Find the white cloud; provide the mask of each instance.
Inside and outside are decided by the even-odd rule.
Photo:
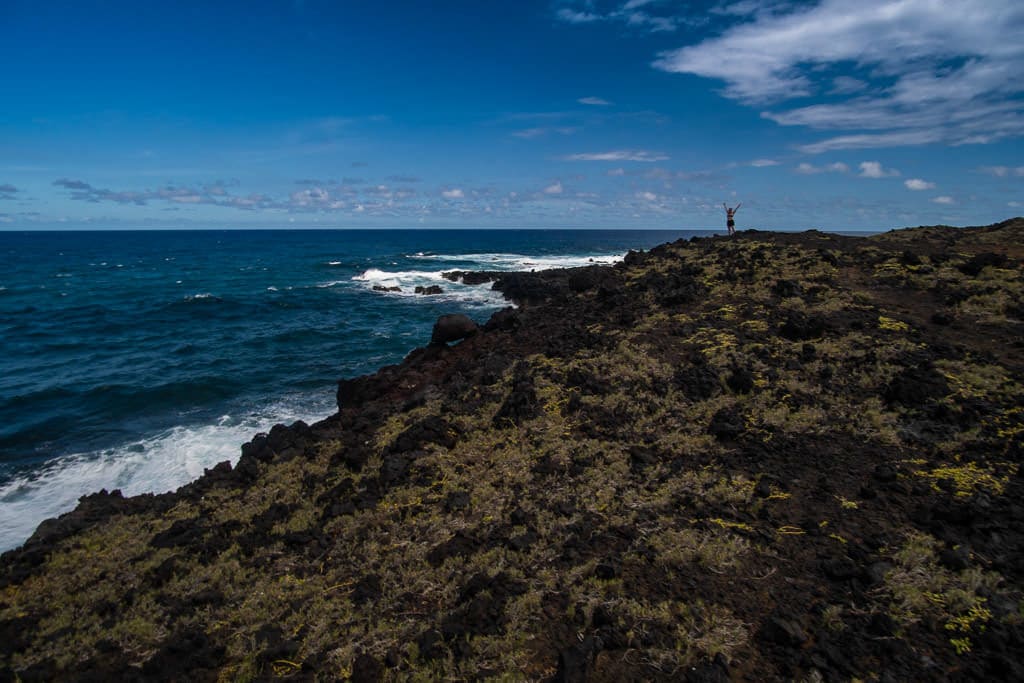
[[[933,189],[935,188],[935,183],[926,181],[922,179],[913,178],[905,181],[905,185],[909,190],[919,191]]]
[[[847,76],[838,76],[832,80],[832,87],[828,94],[835,94],[839,95],[856,93],[864,90],[868,87],[868,83],[862,80]]]
[[[563,0],[562,5],[554,15],[562,21],[573,24],[586,24],[602,21],[619,22],[631,27],[645,29],[651,32],[673,32],[682,25],[697,25],[706,23],[706,18],[682,11],[676,11],[672,4],[661,0],[629,0],[614,7],[599,11],[592,0]]]
[[[601,15],[584,11],[578,11],[567,8],[560,8],[556,14],[558,18],[569,23],[577,24],[597,22],[605,18]]]
[[[600,97],[586,97],[576,100],[581,104],[595,106],[609,106],[613,103]]]
[[[559,180],[554,183],[543,190],[544,193],[550,195],[559,195],[563,193],[563,187]]]
[[[514,131],[511,135],[524,139],[532,139],[545,136],[550,134],[569,135],[576,133],[579,129],[574,127],[562,126],[556,127],[537,127]]]
[[[792,99],[826,93],[853,96],[839,101],[767,112],[762,115],[780,124],[805,126],[820,130],[874,131],[834,137],[800,148],[807,152],[929,143],[976,144],[1024,135],[1024,124],[1019,97],[1024,90],[1024,41],[1019,40],[1024,18],[1024,3],[1016,0],[822,0],[811,5],[801,4],[787,13],[761,12],[743,2],[754,13],[754,19],[734,26],[715,38],[661,54],[654,66],[670,72],[687,73],[725,81],[724,95],[750,105],[777,105]],[[846,69],[856,67],[855,76],[833,77],[834,67]],[[870,79],[860,89],[861,73]]]
[[[629,12],[624,14],[627,25],[638,27],[649,27],[652,32],[669,32],[674,31],[678,28],[679,20],[674,17],[655,16],[644,12]]]
[[[513,132],[512,135],[518,137],[525,139],[531,139],[545,135],[550,129],[538,127],[526,129]]]
[[[859,164],[860,172],[859,176],[862,177],[875,179],[888,177],[899,176],[899,171],[892,169],[885,169],[880,162],[874,161],[866,161]]]
[[[920,131],[901,131],[893,133],[848,135],[831,138],[819,142],[797,146],[799,151],[809,154],[816,154],[824,152],[840,150],[901,146],[912,146],[938,142],[942,139],[939,131],[929,130]]]
[[[649,191],[645,191],[641,192],[637,192],[636,197],[650,202],[657,201],[658,197],[656,194]]]
[[[951,205],[955,203],[954,199],[949,196],[939,196],[930,200],[934,203],[944,205]]]
[[[644,150],[614,150],[614,151],[595,153],[584,153],[569,155],[563,158],[564,160],[575,161],[623,161],[646,162],[654,162],[666,160],[670,158],[663,153]]]
[[[1024,206],[1021,202],[1014,201],[1010,201],[1009,203],[1008,201],[1008,206],[1014,208],[1019,208],[1023,206]]]
[[[460,199],[464,198],[464,191],[459,188],[454,188],[449,190],[445,190],[441,192],[442,196],[447,199]]]
[[[1013,176],[1024,177],[1024,166],[1017,167],[997,166],[991,166],[987,167],[982,167],[978,169],[979,172],[1001,178]]]
[[[748,165],[756,168],[777,166],[780,165],[780,162],[774,160],[768,159],[755,159],[757,160],[750,161]]]
[[[799,174],[806,175],[816,174],[829,172],[842,173],[846,173],[850,170],[847,164],[840,162],[836,162],[820,166],[816,166],[806,162],[802,162],[796,167],[795,172]]]
[[[625,170],[621,167],[619,168],[611,169],[607,171],[607,175],[612,177],[619,176],[625,176]]]

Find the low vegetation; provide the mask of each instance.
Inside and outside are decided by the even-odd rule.
[[[922,680],[1022,678],[1024,520],[1020,463],[1024,443],[1022,311],[1024,220],[984,229],[918,228],[866,238],[758,233],[678,242],[629,256],[621,266],[539,274],[497,283],[521,303],[460,344],[417,349],[400,365],[340,385],[338,414],[314,426],[279,427],[247,444],[236,466],[222,465],[173,495],[133,499],[107,494],[84,499],[78,511],[42,527],[23,549],[3,555],[0,574],[0,680],[425,680]]]

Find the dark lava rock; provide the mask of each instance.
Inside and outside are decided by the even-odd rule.
[[[998,254],[990,252],[987,252],[978,254],[957,268],[963,273],[972,277],[979,275],[984,268],[989,266],[996,267],[1000,267],[1007,263],[1007,257],[1002,254]]]
[[[474,321],[464,314],[447,314],[439,317],[434,325],[431,337],[431,344],[444,344],[470,337],[478,331],[478,327]]]
[[[886,574],[894,568],[891,563],[883,561],[879,561],[871,564],[865,573],[866,577],[872,585],[880,585],[884,582]]]
[[[745,422],[743,416],[735,408],[725,407],[716,412],[712,419],[708,428],[708,433],[720,440],[734,439],[740,435],[745,431]]]
[[[415,423],[399,434],[386,450],[392,453],[404,453],[422,449],[429,444],[436,444],[448,449],[454,447],[458,440],[459,434],[453,425],[439,416],[433,415]]]
[[[170,528],[154,535],[149,544],[152,548],[172,548],[192,545],[203,538],[203,530],[199,523],[199,518],[191,518],[189,519],[180,519],[174,522]]]
[[[496,427],[506,427],[510,425],[517,425],[539,414],[540,408],[532,377],[529,373],[529,366],[524,362],[519,362],[514,370],[512,390],[493,418],[493,422]]]
[[[758,635],[762,640],[784,646],[798,646],[807,641],[807,637],[799,625],[792,620],[777,616],[773,616],[766,620],[759,631]]]
[[[352,683],[376,683],[384,679],[385,669],[381,662],[371,655],[364,653],[360,653],[355,659],[352,664],[351,679]]]
[[[948,383],[945,377],[929,364],[925,364],[905,369],[893,378],[883,392],[883,396],[889,404],[898,403],[906,407],[917,407],[922,406],[933,400],[940,399],[949,393]]]
[[[413,293],[424,295],[433,295],[442,294],[444,290],[438,285],[431,285],[426,287],[420,286],[416,286]]]
[[[859,576],[861,572],[854,561],[848,557],[844,556],[830,557],[821,563],[822,570],[828,578],[837,581],[847,580]]]
[[[354,604],[363,604],[369,601],[379,599],[381,591],[381,581],[379,576],[375,574],[369,574],[359,579],[352,590],[350,598]]]
[[[630,461],[631,471],[638,472],[645,468],[656,464],[659,459],[657,452],[653,449],[642,445],[636,444],[629,447]]]
[[[402,292],[401,288],[398,286],[389,286],[375,285],[371,288],[375,291],[386,292]]]
[[[590,266],[573,269],[568,279],[568,287],[572,292],[579,293],[591,290],[596,290],[601,287],[614,288],[617,276],[615,271],[605,266]]]
[[[789,298],[802,296],[804,290],[798,282],[791,280],[783,279],[777,281],[772,290],[773,294],[781,298]]]
[[[874,469],[872,475],[877,481],[884,483],[895,481],[898,476],[896,469],[890,465],[886,464],[879,464]]]
[[[713,368],[705,363],[679,368],[674,374],[674,383],[687,397],[693,400],[705,400],[713,397],[720,388],[718,375]]]
[[[195,676],[200,671],[210,671],[220,667],[224,656],[225,647],[212,642],[205,633],[197,629],[190,629],[170,636],[161,647],[142,667],[142,673],[150,679],[171,680],[204,679],[206,676]]]
[[[719,653],[712,661],[706,661],[696,666],[691,667],[686,673],[685,679],[686,683],[728,683],[730,680],[728,662],[723,654]]]
[[[950,325],[953,321],[953,317],[951,314],[944,312],[936,312],[930,318],[932,323],[938,325],[945,326]]]
[[[815,315],[809,316],[799,311],[792,311],[788,315],[786,320],[779,330],[779,334],[784,338],[794,341],[807,340],[821,337],[826,332],[826,322],[822,317]]]
[[[590,680],[594,662],[598,653],[603,649],[603,644],[600,639],[593,636],[587,636],[583,641],[575,644],[561,651],[559,655],[559,661],[554,680],[563,683],[581,683]]]
[[[447,557],[460,556],[468,556],[474,554],[481,545],[480,541],[468,535],[461,531],[457,531],[452,538],[439,544],[430,550],[426,556],[427,561],[433,566],[440,566]]]
[[[445,508],[447,512],[460,511],[469,508],[471,500],[470,494],[465,491],[456,491],[448,494],[445,504]]]
[[[726,380],[726,383],[734,392],[743,394],[748,393],[754,388],[754,379],[753,375],[748,369],[740,367],[734,367],[730,375]]]
[[[961,571],[970,567],[970,548],[961,545],[951,549],[943,550],[939,555],[939,562],[948,569],[955,571]]]
[[[519,325],[519,316],[517,310],[511,307],[507,307],[494,313],[490,318],[483,328],[485,332],[498,331],[514,331]]]

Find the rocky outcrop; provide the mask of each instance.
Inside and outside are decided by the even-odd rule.
[[[681,241],[630,255],[617,267],[483,276],[515,303],[480,325],[451,318],[400,363],[338,384],[338,413],[316,424],[279,425],[244,445],[237,464],[221,463],[173,494],[126,498],[115,492],[84,497],[76,510],[42,525],[24,547],[0,558],[0,680],[130,680],[474,678],[589,680],[1017,680],[1024,677],[1020,600],[1024,592],[1024,394],[1024,344],[1013,293],[1024,291],[1024,220],[977,229],[924,228],[864,238],[824,234],[740,233],[734,237]]]
[[[433,327],[430,344],[445,344],[464,339],[478,332],[478,327],[474,321],[464,314],[447,314],[439,317]]]

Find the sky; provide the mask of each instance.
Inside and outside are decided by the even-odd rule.
[[[0,1],[0,229],[363,227],[723,228],[723,202],[736,206],[738,228],[868,230],[932,224],[981,225],[1024,214],[1024,7],[1020,0],[523,0],[517,2],[273,0],[258,2]]]

